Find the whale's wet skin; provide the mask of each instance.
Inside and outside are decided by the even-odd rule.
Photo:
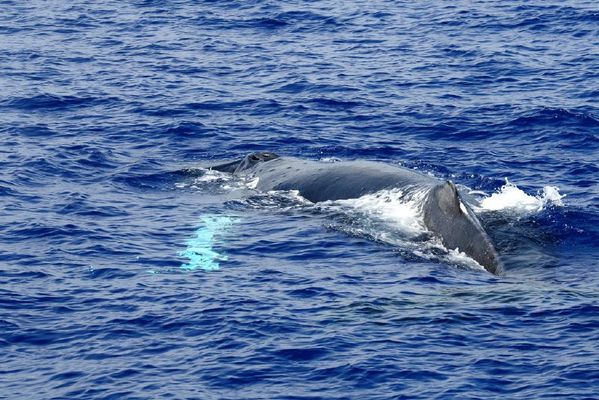
[[[452,182],[445,182],[430,176],[407,169],[375,162],[361,161],[353,161],[329,163],[280,157],[273,153],[253,153],[242,159],[215,166],[210,169],[240,176],[254,178],[253,186],[260,191],[295,191],[303,198],[311,202],[316,203],[362,198],[364,196],[391,191],[398,191],[404,203],[414,203],[423,225],[439,239],[448,250],[463,253],[491,272],[497,274],[501,273],[501,262],[493,244],[471,207],[463,200],[456,187]]]

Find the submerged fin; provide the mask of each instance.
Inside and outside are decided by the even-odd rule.
[[[478,219],[469,206],[462,201],[455,185],[449,181],[434,187],[430,192],[424,204],[424,220],[426,227],[441,239],[445,247],[451,250],[457,249],[476,261],[491,273],[498,274],[502,271],[498,255],[491,240]]]

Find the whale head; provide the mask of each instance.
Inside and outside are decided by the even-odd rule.
[[[248,155],[242,159],[227,163],[211,167],[210,169],[222,172],[237,174],[249,170],[259,163],[270,161],[280,157],[272,152],[256,152]]]

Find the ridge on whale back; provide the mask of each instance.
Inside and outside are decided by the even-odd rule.
[[[242,159],[211,167],[210,169],[237,175],[249,174],[258,177],[257,189],[264,191],[277,190],[297,190],[301,196],[312,202],[358,198],[364,195],[387,189],[399,188],[407,193],[425,192],[422,208],[425,227],[440,238],[446,249],[457,249],[476,261],[491,273],[500,274],[502,269],[498,255],[491,240],[473,211],[462,199],[453,182],[445,181],[407,169],[382,163],[369,161],[348,161],[328,163],[284,157],[269,152],[251,153]]]

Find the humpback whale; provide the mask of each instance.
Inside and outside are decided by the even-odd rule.
[[[269,152],[251,153],[242,159],[211,167],[210,169],[237,175],[247,175],[258,178],[257,189],[262,191],[279,190],[296,190],[304,198],[314,203],[331,200],[352,199],[387,189],[401,189],[404,193],[423,194],[422,211],[424,224],[428,230],[438,237],[447,249],[456,250],[464,253],[493,274],[500,274],[502,267],[497,253],[491,240],[471,208],[463,199],[453,182],[445,181],[408,169],[371,161],[348,161],[329,163],[284,157]]]

